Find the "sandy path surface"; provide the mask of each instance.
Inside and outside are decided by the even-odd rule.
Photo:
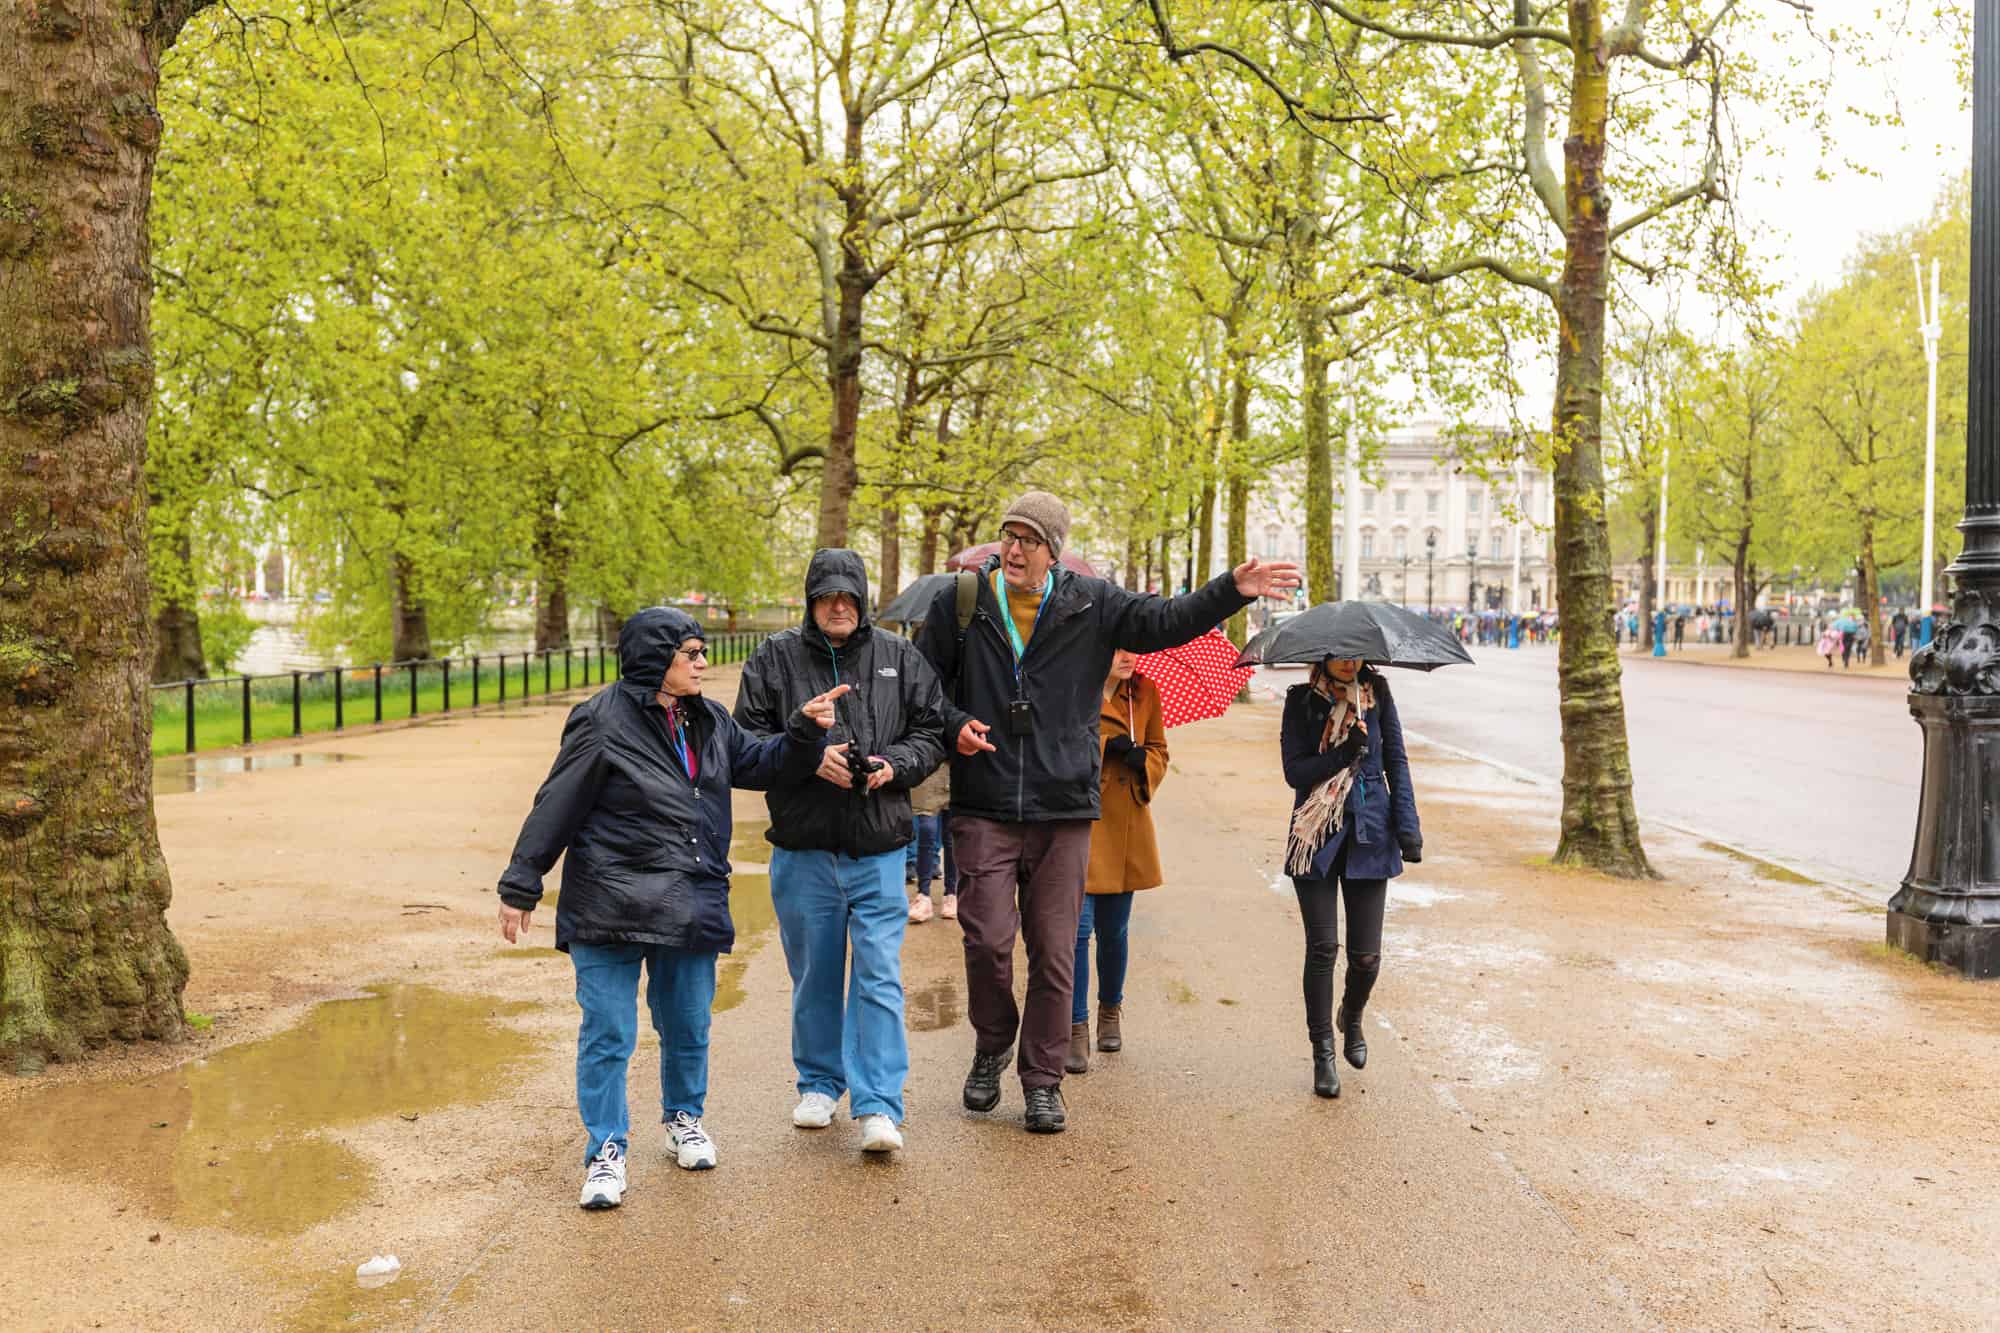
[[[159,817],[177,888],[172,920],[196,968],[186,1003],[214,1023],[184,1047],[133,1049],[0,1088],[0,1183],[13,1233],[0,1258],[12,1327],[1096,1326],[1503,1327],[1995,1326],[2000,1312],[2000,1164],[2000,995],[1884,955],[1880,907],[1655,830],[1649,846],[1667,879],[1636,887],[1544,867],[1556,808],[1548,791],[1436,753],[1416,755],[1428,860],[1396,885],[1367,1068],[1331,1104],[1312,1098],[1298,984],[1299,918],[1277,869],[1284,792],[1275,772],[1276,706],[1268,698],[1172,736],[1176,768],[1155,806],[1172,881],[1135,911],[1124,1050],[1067,1083],[1072,1129],[1051,1139],[1023,1134],[1016,1084],[991,1117],[962,1112],[957,1093],[970,1052],[955,926],[913,927],[904,956],[913,1062],[907,1151],[888,1163],[860,1160],[850,1123],[808,1135],[791,1128],[786,977],[758,867],[758,797],[738,794],[738,954],[723,965],[708,1117],[723,1165],[700,1175],[673,1169],[648,1114],[658,1048],[647,1031],[633,1064],[634,1186],[618,1212],[582,1214],[570,1061],[575,1025],[567,961],[544,946],[512,950],[494,936],[492,883],[554,746],[563,711],[538,707],[317,742],[299,751],[351,759],[225,776],[219,788],[162,798]],[[354,1264],[393,1251],[405,1275],[379,1290],[357,1289]]]

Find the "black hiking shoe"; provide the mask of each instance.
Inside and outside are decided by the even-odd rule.
[[[1008,1060],[1009,1050],[1004,1049],[996,1053],[976,1053],[972,1066],[964,1084],[963,1103],[966,1109],[977,1112],[989,1112],[997,1106],[1000,1098],[1000,1076]]]
[[[1031,1133],[1050,1134],[1063,1132],[1066,1126],[1066,1112],[1059,1086],[1025,1089],[1026,1108],[1025,1127]]]
[[[1330,1037],[1314,1038],[1312,1043],[1314,1077],[1313,1088],[1317,1095],[1326,1098],[1339,1098],[1341,1089],[1337,1066],[1334,1038]]]

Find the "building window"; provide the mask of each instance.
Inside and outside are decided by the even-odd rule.
[[[1399,490],[1394,493],[1394,512],[1400,514],[1406,512],[1408,495],[1406,491]]]
[[[1426,514],[1434,516],[1439,513],[1441,498],[1440,491],[1432,490],[1427,493],[1426,500]]]
[[[1490,535],[1490,557],[1498,560],[1503,554],[1503,539],[1501,533],[1495,532]]]
[[[1363,531],[1361,535],[1361,555],[1363,559],[1372,559],[1374,555],[1374,533],[1370,531]]]
[[[1394,558],[1401,559],[1407,557],[1407,538],[1405,532],[1399,531],[1394,534],[1393,543]]]
[[[1363,513],[1373,513],[1375,509],[1375,492],[1371,489],[1363,489],[1361,496],[1361,508]]]
[[[1483,493],[1480,489],[1470,489],[1468,493],[1467,501],[1468,507],[1467,513],[1472,516],[1478,516],[1482,513]]]
[[[1276,524],[1268,524],[1264,530],[1264,549],[1263,553],[1266,558],[1275,558],[1278,553],[1279,536],[1280,530]]]

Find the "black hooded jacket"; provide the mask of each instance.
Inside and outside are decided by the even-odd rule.
[[[1129,592],[1103,579],[1080,575],[1057,564],[1048,598],[1021,660],[1018,685],[1012,644],[1002,623],[1007,613],[992,589],[997,554],[981,570],[976,613],[959,652],[955,587],[944,585],[926,614],[918,645],[947,684],[947,735],[951,743],[951,812],[1007,823],[1100,818],[1101,694],[1115,649],[1146,653],[1184,644],[1214,627],[1247,603],[1227,573],[1189,594],[1171,599]],[[956,740],[966,720],[974,718],[990,725],[987,739],[998,751],[966,757],[956,754]],[[1015,697],[1027,698],[1032,716],[1032,735],[1010,735],[1009,704]]]
[[[695,782],[675,753],[656,694],[674,653],[686,639],[705,636],[697,622],[681,611],[656,606],[629,618],[620,634],[621,679],[571,711],[553,767],[538,792],[499,884],[499,896],[508,906],[531,911],[541,899],[543,877],[561,854],[564,864],[556,922],[556,947],[567,951],[571,943],[662,945],[702,952],[729,952],[735,938],[728,903],[728,847],[732,833],[731,788],[764,789],[788,775],[814,771],[828,733],[793,709],[785,733],[760,741],[739,728],[721,706],[698,696],[683,700],[697,757]]]
[[[897,850],[912,838],[910,790],[937,769],[944,756],[944,702],[938,678],[913,644],[872,625],[864,564],[857,552],[829,548],[815,552],[807,572],[805,624],[768,638],[745,664],[733,717],[743,727],[758,734],[774,731],[805,702],[843,682],[854,688],[837,702],[838,718],[828,744],[850,743],[850,754],[883,757],[894,769],[894,779],[874,792],[840,788],[811,774],[774,783],[767,798],[771,813],[768,840],[787,850],[827,850],[863,857]],[[835,650],[812,619],[811,601],[834,592],[853,596],[860,614],[859,627]]]

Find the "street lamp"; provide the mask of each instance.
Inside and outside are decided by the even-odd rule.
[[[1946,571],[1953,581],[1953,609],[1932,643],[1912,657],[1909,705],[1924,736],[1923,782],[1910,868],[1888,906],[1885,936],[1891,945],[1974,978],[2000,978],[2000,889],[1990,868],[2000,856],[2000,792],[1986,758],[2000,741],[2000,335],[1991,320],[2000,302],[2000,66],[2000,0],[1974,0],[1973,74],[1974,134],[1972,165],[1969,375],[1965,514],[1958,526],[1965,539],[1959,556]]]
[[[1427,564],[1426,599],[1428,613],[1434,612],[1434,563],[1439,534],[1434,530],[1427,532],[1425,541]]]
[[[1478,541],[1476,535],[1468,539],[1467,552],[1469,565],[1468,584],[1468,613],[1477,615],[1477,575]]]
[[[1402,568],[1399,604],[1406,609],[1408,605],[1408,581],[1409,567],[1413,559],[1406,549],[1400,560]]]
[[[1939,313],[1939,260],[1932,259],[1929,305],[1925,306],[1921,261],[1913,255],[1921,334],[1923,338],[1928,371],[1924,523],[1922,539],[1921,598],[1919,630],[1920,646],[1928,645],[1933,636],[1933,535],[1935,526],[1936,420],[1937,378],[1941,332]]]

